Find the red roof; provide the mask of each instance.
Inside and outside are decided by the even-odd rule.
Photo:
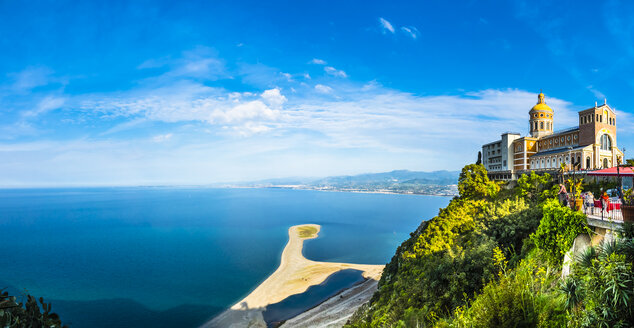
[[[594,176],[617,176],[617,167],[611,167],[613,168],[608,168],[594,171],[588,172],[587,175]],[[634,176],[634,171],[632,167],[620,167],[619,170],[619,174],[625,176]]]

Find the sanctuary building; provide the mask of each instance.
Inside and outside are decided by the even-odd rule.
[[[537,103],[529,112],[529,124],[530,136],[522,137],[519,133],[509,132],[501,134],[501,139],[482,146],[482,163],[488,171],[490,179],[501,180],[508,180],[517,179],[522,173],[555,171],[559,169],[563,163],[569,168],[575,167],[579,170],[586,171],[612,167],[622,163],[623,153],[617,147],[616,140],[616,112],[605,103],[599,107],[595,102],[595,106],[578,112],[579,126],[557,131],[554,131],[554,111],[546,104],[544,94],[540,92]]]

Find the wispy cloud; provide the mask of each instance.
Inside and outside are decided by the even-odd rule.
[[[388,21],[382,17],[380,17],[379,20],[380,25],[383,33],[389,32],[393,34],[395,33],[395,30],[392,24]]]
[[[61,108],[64,104],[67,98],[56,96],[47,96],[39,101],[34,109],[28,110],[21,113],[24,118],[33,118],[37,116],[53,110]]]
[[[233,127],[256,122],[263,127],[280,117],[283,104],[288,100],[281,94],[279,89],[269,89],[260,94],[232,92],[228,93],[221,89],[213,88],[191,82],[181,82],[181,83],[153,90],[144,90],[134,91],[114,96],[108,95],[101,96],[93,95],[84,100],[80,100],[80,107],[87,111],[95,111],[101,113],[105,117],[113,118],[122,117],[137,119],[141,118],[149,120],[167,122],[201,122],[222,127]]]
[[[324,71],[328,74],[334,76],[343,78],[347,78],[348,77],[346,73],[342,70],[339,70],[331,66],[326,66],[325,68],[324,66]]]
[[[137,67],[138,69],[161,68],[167,68],[167,71],[161,75],[151,79],[160,82],[177,78],[195,78],[207,80],[214,80],[232,78],[226,69],[224,61],[218,58],[217,52],[211,48],[205,47],[197,47],[194,49],[183,52],[181,57],[172,59],[168,57],[146,60]]]
[[[402,26],[401,29],[405,34],[415,40],[418,38],[419,34],[419,32],[417,28],[413,26]]]
[[[310,63],[320,65],[326,65],[327,63],[327,62],[321,59],[313,58],[310,62]]]
[[[419,30],[414,26],[402,26],[398,27],[398,25],[394,25],[382,17],[379,17],[379,23],[381,30],[381,34],[388,34],[396,35],[396,29],[398,29],[406,36],[416,41],[420,35]]]
[[[598,99],[604,99],[606,98],[605,94],[604,94],[600,91],[595,88],[591,85],[590,85],[585,88],[587,89]]]
[[[333,89],[330,87],[325,85],[319,84],[318,84],[314,87],[317,92],[324,94],[329,94],[333,92]]]
[[[14,73],[8,75],[13,78],[14,82],[11,87],[15,91],[28,91],[36,87],[47,85],[51,82],[53,71],[46,67],[28,67],[22,71]]]
[[[168,134],[163,134],[154,136],[152,139],[153,141],[158,143],[165,142],[169,140],[173,137],[173,134],[171,133],[166,133]]]

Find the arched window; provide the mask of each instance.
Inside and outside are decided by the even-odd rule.
[[[611,150],[612,148],[612,142],[610,136],[606,134],[605,134],[601,136],[600,140],[601,150]]]
[[[603,168],[608,168],[608,159],[606,158],[604,158],[603,163]]]
[[[540,167],[544,168],[544,158],[543,160],[542,158]]]
[[[584,168],[589,169],[591,168],[591,159],[592,158],[588,157],[586,159],[586,167]]]
[[[540,122],[540,129],[542,129],[543,131],[544,127],[544,122]]]

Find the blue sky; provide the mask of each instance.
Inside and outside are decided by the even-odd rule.
[[[417,170],[456,170],[475,159],[479,147],[508,130],[528,133],[527,114],[541,88],[555,111],[555,129],[576,125],[576,112],[606,98],[618,114],[618,145],[634,152],[633,118],[634,104],[634,6],[633,2],[533,1],[415,1],[401,2],[335,1],[331,2],[213,1],[48,2],[0,1],[0,186],[201,184],[292,176],[322,176],[406,169]]]

